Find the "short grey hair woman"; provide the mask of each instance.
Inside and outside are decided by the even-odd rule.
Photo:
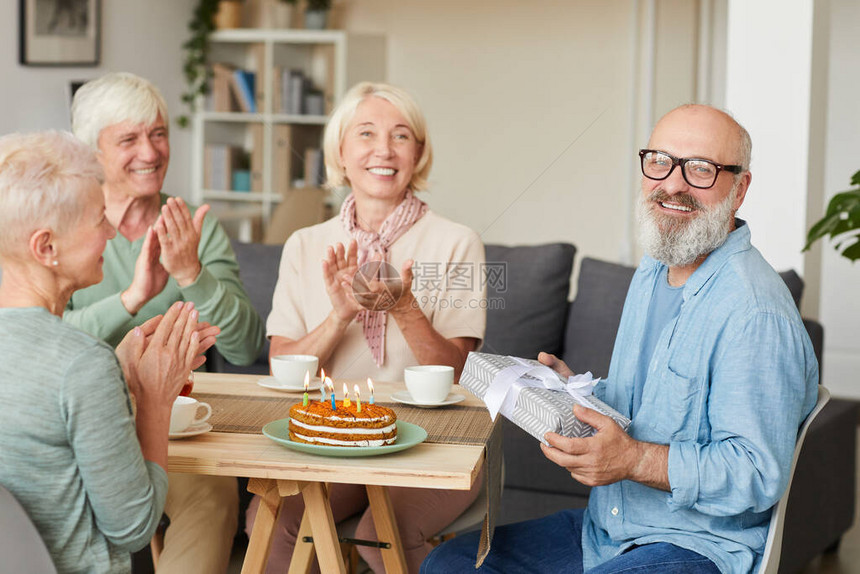
[[[192,304],[178,304],[128,334],[116,350],[62,321],[61,317],[72,292],[102,280],[102,250],[115,231],[107,221],[101,187],[102,170],[91,149],[68,133],[50,132],[25,135],[17,134],[0,137],[0,265],[4,274],[0,289],[0,403],[5,407],[0,423],[0,482],[21,502],[43,537],[58,571],[117,572],[130,570],[129,553],[147,545],[161,517],[167,490],[167,441],[171,407],[192,368],[202,363],[201,353],[214,342],[213,330],[198,320]]]

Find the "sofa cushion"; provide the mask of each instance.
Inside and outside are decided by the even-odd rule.
[[[279,272],[279,265],[283,246],[258,243],[245,243],[233,240],[231,241],[240,269],[240,276],[251,303],[260,316],[264,325],[272,307],[272,299]],[[221,364],[217,366],[217,371],[236,373],[269,374],[268,358],[269,350],[269,342],[266,338],[261,352],[256,361],[250,366],[238,367],[222,360]]]
[[[486,334],[482,351],[490,353],[535,358],[540,351],[555,353],[560,352],[566,318],[564,313],[569,295],[570,280],[576,248],[567,242],[541,245],[509,247],[497,245],[486,245],[487,277],[487,294],[488,302]],[[502,269],[502,275],[492,275],[493,271]]]
[[[779,273],[788,288],[795,303],[799,310],[804,288],[804,283],[802,278],[793,270],[787,270]]]
[[[611,357],[625,299],[636,268],[585,257],[581,263],[575,300],[569,306],[562,358],[575,372],[591,371],[596,377],[607,377]]]

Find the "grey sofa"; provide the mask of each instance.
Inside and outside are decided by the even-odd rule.
[[[513,248],[487,245],[487,261],[507,262],[507,283],[505,291],[490,289],[488,296],[502,298],[504,309],[489,308],[484,351],[533,358],[541,350],[559,354],[575,372],[591,371],[597,376],[606,376],[627,290],[635,268],[589,258],[581,260],[575,299],[568,301],[569,281],[575,250],[572,245],[553,244]],[[834,399],[825,408],[811,426],[797,467],[788,506],[780,566],[780,573],[797,572],[815,556],[837,548],[841,535],[852,526],[855,501],[855,466],[857,415],[856,402]],[[567,472],[544,458],[535,439],[504,419],[503,441],[506,471],[499,524],[531,519],[566,508],[586,506],[589,488],[573,480]],[[820,363],[824,328],[815,321],[804,320]],[[797,303],[802,295],[803,281],[792,271],[781,273]]]
[[[626,293],[635,268],[589,258],[581,260],[575,299],[569,301],[570,283],[576,248],[571,244],[558,243],[545,245],[510,247],[486,245],[487,264],[505,270],[488,282],[489,309],[483,351],[532,358],[541,350],[560,355],[576,372],[590,370],[597,376],[606,376]],[[795,475],[786,521],[780,573],[796,572],[818,554],[836,548],[842,534],[852,525],[854,510],[857,412],[855,402],[832,399],[810,428]],[[589,489],[573,480],[568,473],[544,458],[535,440],[507,420],[503,420],[506,473],[499,524],[539,517],[564,508],[579,507],[586,505]],[[256,309],[265,320],[270,310],[282,246],[234,243],[242,280]],[[268,373],[268,344],[252,366],[235,367],[213,353],[208,368],[223,372]],[[805,321],[820,363],[824,329],[816,321]],[[796,302],[800,302],[804,282],[791,270],[782,274]]]

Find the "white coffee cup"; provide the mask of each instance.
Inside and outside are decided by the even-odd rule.
[[[174,433],[182,432],[195,425],[199,424],[208,420],[211,415],[211,407],[208,403],[200,402],[193,398],[185,396],[178,396],[174,402],[171,413],[169,432]],[[205,408],[205,415],[198,417],[198,412],[201,407]]]
[[[318,357],[311,355],[278,355],[271,358],[270,362],[273,375],[281,384],[296,387],[303,385],[306,372],[310,374],[310,379],[313,379],[316,375],[318,364]]]
[[[454,370],[452,366],[438,365],[419,365],[405,368],[404,373],[405,384],[412,398],[415,402],[427,404],[435,404],[443,402],[448,395],[453,384]]]

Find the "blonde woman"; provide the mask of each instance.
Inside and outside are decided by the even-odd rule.
[[[479,274],[484,260],[484,246],[474,231],[435,214],[414,193],[426,188],[433,155],[423,115],[413,98],[403,90],[386,84],[362,83],[352,88],[332,114],[323,137],[328,186],[337,189],[347,185],[351,191],[336,218],[294,233],[285,245],[266,333],[271,339],[271,355],[298,353],[317,355],[325,369],[336,378],[401,381],[404,367],[420,364],[450,364],[459,375],[468,353],[478,348],[484,336],[486,316],[481,304],[484,294]],[[410,571],[415,573],[431,548],[426,540],[457,517],[476,498],[478,490],[460,492],[425,489],[390,488],[390,492]],[[394,305],[376,312],[362,307],[353,292],[353,277],[365,264],[374,267],[391,264],[405,287]],[[286,499],[268,563],[268,572],[282,572],[290,560],[303,510],[301,496]],[[363,512],[356,537],[373,540],[375,532],[364,487],[334,484],[330,491],[335,521]],[[384,571],[379,550],[361,546],[358,552],[375,571]],[[255,499],[249,510],[247,528],[251,528],[259,501]]]

